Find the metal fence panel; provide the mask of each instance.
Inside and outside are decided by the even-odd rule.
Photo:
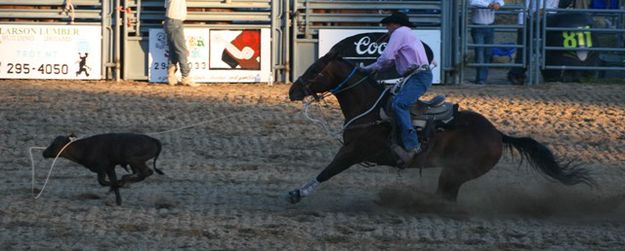
[[[523,67],[527,69],[527,84],[535,84],[545,80],[550,81],[567,81],[572,74],[578,74],[581,70],[597,78],[609,71],[620,71],[625,70],[625,46],[623,42],[625,9],[614,10],[546,8],[542,6],[542,15],[531,15],[525,5],[542,4],[546,3],[536,0],[527,0],[514,4],[510,4],[498,11],[496,15],[515,15],[524,14],[527,18],[528,25],[508,24],[496,24],[488,26],[495,29],[495,36],[511,32],[520,31],[517,36],[523,37],[511,45],[497,45],[473,44],[469,39],[469,33],[470,29],[483,26],[470,24],[468,20],[471,9],[465,1],[461,2],[459,19],[462,29],[455,35],[461,38],[461,44],[455,47],[457,51],[461,52],[455,59],[458,69],[454,83],[462,83],[465,79],[464,75],[465,69],[481,66],[493,68]],[[492,62],[484,64],[479,64],[468,61],[471,50],[478,47],[491,48],[497,47],[512,48],[522,51],[521,62],[500,63]],[[587,27],[576,26],[571,18],[564,17],[563,24],[558,24],[551,21],[556,17],[567,13],[585,15],[592,19]],[[567,36],[575,41],[588,39],[593,45],[586,44],[578,49],[564,43],[558,44],[550,44],[554,37],[567,40]],[[570,58],[575,58],[575,53],[580,51],[589,53],[589,57],[597,57],[596,62],[591,62],[594,58],[583,60],[566,60],[566,55],[558,60],[553,59],[564,54],[569,54]],[[608,17],[612,20],[610,27],[596,27],[597,20]],[[602,60],[602,56],[606,58],[610,57],[621,58],[621,63],[615,62],[612,66],[608,59]],[[609,44],[593,42],[599,37],[599,41],[614,41]]]

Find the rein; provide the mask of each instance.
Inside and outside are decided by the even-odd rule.
[[[364,82],[370,75],[365,76],[354,84],[348,86],[343,88],[344,85],[349,82],[356,72],[358,67],[354,67],[350,74],[340,83],[335,87],[319,96],[313,95],[314,99],[304,103],[304,113],[306,118],[314,123],[321,124],[321,126],[331,137],[335,137],[339,142],[343,143],[341,140],[339,135],[346,130],[348,129],[367,128],[365,127],[375,126],[383,123],[385,121],[378,120],[367,123],[355,125],[351,127],[350,126],[353,122],[372,112],[378,105],[387,92],[391,88],[385,88],[379,96],[374,104],[366,111],[354,117],[343,125],[343,127],[338,131],[333,133],[330,129],[327,121],[319,119],[313,119],[308,113],[308,109],[311,103],[315,101],[318,102],[324,98],[330,95],[336,95],[354,88]]]
[[[357,70],[357,67],[354,67],[352,71],[345,80],[344,80],[338,85],[334,88],[331,89],[330,92],[331,93],[335,95],[338,93],[345,91],[346,89],[341,90],[341,89],[343,86],[345,84],[351,79]],[[365,79],[366,79],[366,77],[362,79],[361,80],[361,81]],[[355,84],[356,85],[360,83]]]
[[[335,95],[336,96],[338,94],[354,88],[364,82],[364,81],[370,76],[368,75],[362,78],[354,84],[346,87],[342,88],[344,85],[348,83],[355,74],[357,70],[357,67],[353,67],[353,69],[347,77],[340,83],[335,87],[330,90],[323,93],[319,96],[315,94],[311,94],[317,101],[331,95]]]

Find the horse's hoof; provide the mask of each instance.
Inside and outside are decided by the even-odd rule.
[[[292,204],[298,203],[301,199],[302,198],[300,193],[299,189],[298,189],[288,192],[287,201],[291,203]]]

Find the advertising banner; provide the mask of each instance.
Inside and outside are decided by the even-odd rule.
[[[71,25],[20,25],[0,24],[0,78],[5,79],[101,79],[101,56],[102,32],[100,26]]]
[[[191,69],[190,77],[196,82],[273,82],[271,65],[270,34],[270,29],[247,29],[233,30],[198,28],[185,28],[185,37],[190,55],[189,62]],[[149,78],[150,82],[167,82],[167,73],[168,56],[169,51],[165,32],[161,29],[150,29],[149,36]],[[180,78],[180,71],[176,73]]]
[[[361,62],[367,65],[374,62],[381,54],[386,46],[386,42],[380,42],[381,38],[386,34],[386,30],[354,30],[321,29],[319,32],[319,40],[318,55],[323,56],[334,46],[338,44],[343,48],[347,48],[344,53],[344,58],[356,64]],[[414,41],[423,43],[429,58],[434,60],[437,65],[441,60],[441,35],[440,30],[413,30],[417,37],[422,41]],[[387,71],[380,74],[378,78],[385,80],[391,80],[396,79],[400,76],[392,68]],[[433,83],[440,83],[441,79],[441,72],[440,67],[436,66],[432,71],[433,75]]]

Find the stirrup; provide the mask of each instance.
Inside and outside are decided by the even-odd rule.
[[[394,145],[392,148],[394,153],[396,154],[398,158],[397,163],[397,167],[401,169],[405,168],[413,161],[416,156],[422,152],[422,149],[420,145],[416,148],[414,150],[408,151],[404,150],[404,148],[398,145]]]

